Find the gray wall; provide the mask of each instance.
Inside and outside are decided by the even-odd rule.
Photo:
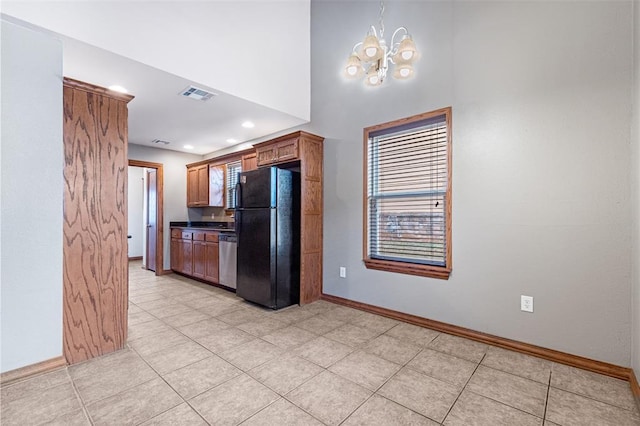
[[[389,81],[381,88],[370,90],[360,82],[345,82],[341,72],[352,45],[362,39],[369,25],[377,23],[378,5],[370,2],[312,1],[312,121],[305,129],[325,137],[324,293],[330,294],[624,366],[630,366],[631,343],[630,132],[632,65],[631,2],[388,2],[385,17],[386,35],[402,24],[412,32],[422,56],[415,79],[409,82]],[[367,126],[451,105],[453,109],[453,271],[448,281],[364,269],[362,261],[362,129]],[[535,314],[519,311],[521,293],[535,297]],[[338,266],[347,266],[347,279],[338,278]]]
[[[130,144],[128,157],[131,159],[159,163],[163,164],[164,202],[164,250],[163,254],[164,258],[164,269],[170,269],[170,238],[169,221],[185,221],[189,219],[188,210],[186,206],[186,164],[192,163],[202,160],[202,156]],[[201,220],[198,218],[192,218],[192,220]]]
[[[5,372],[62,355],[62,271],[63,163],[62,111],[63,103],[62,80],[62,47],[59,41],[49,36],[29,30],[1,19],[1,47],[2,53],[1,76],[1,181],[0,254],[1,302],[0,314],[1,332],[1,360],[0,371]]]
[[[640,375],[640,1],[636,0],[634,4],[634,77],[632,123],[632,203],[632,216],[633,230],[632,234],[633,248],[632,254],[633,268],[632,321],[632,365],[638,378]]]

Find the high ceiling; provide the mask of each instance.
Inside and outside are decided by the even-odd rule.
[[[135,97],[129,104],[129,143],[200,154],[206,154],[291,128],[309,121],[309,0],[271,1],[257,0],[218,1],[50,1],[2,1],[2,18],[51,34],[63,43],[63,72],[65,76],[101,86],[120,85]],[[215,93],[213,98],[203,102],[180,96],[181,91],[191,85]],[[252,121],[256,126],[248,129],[241,126],[244,121]],[[151,143],[155,139],[169,141],[168,145]]]

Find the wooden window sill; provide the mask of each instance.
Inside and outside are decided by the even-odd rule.
[[[396,261],[380,260],[367,258],[363,260],[366,268],[391,272],[441,279],[448,280],[451,272],[451,268],[442,267],[427,265],[422,265]]]

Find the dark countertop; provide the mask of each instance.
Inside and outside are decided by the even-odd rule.
[[[177,222],[170,222],[170,227],[197,228],[201,228],[214,230],[218,230],[222,232],[235,232],[235,224],[232,222],[224,222],[202,221],[184,221],[180,222],[176,221]]]

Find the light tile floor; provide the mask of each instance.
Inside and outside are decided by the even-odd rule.
[[[239,425],[546,425],[640,425],[640,416],[627,382],[497,348],[322,301],[302,307],[297,306],[274,312],[246,303],[232,293],[175,275],[157,277],[141,269],[139,262],[131,262],[130,273],[129,339],[127,349],[1,388],[1,425],[53,424],[58,425]]]

